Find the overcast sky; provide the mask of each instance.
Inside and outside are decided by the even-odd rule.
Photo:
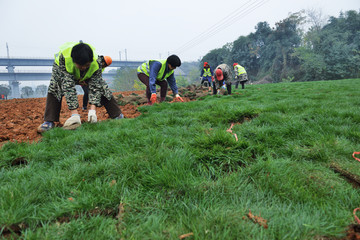
[[[66,42],[82,40],[93,45],[98,54],[111,56],[114,60],[125,59],[125,50],[128,60],[143,60],[165,58],[170,54],[176,53],[184,61],[196,61],[213,49],[222,47],[226,43],[235,41],[239,36],[245,36],[254,31],[257,22],[266,21],[273,27],[275,23],[286,18],[289,14],[305,9],[321,10],[324,16],[339,16],[340,11],[354,10],[359,11],[360,7],[360,0],[223,0],[219,1],[213,0],[181,0],[177,1],[161,0],[71,0],[0,0],[0,57],[7,56],[6,42],[8,44],[11,57],[33,57],[52,58],[58,50],[60,45]]]

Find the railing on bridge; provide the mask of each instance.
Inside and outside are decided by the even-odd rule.
[[[54,59],[39,59],[33,58],[29,59],[25,58],[1,58],[0,56],[0,66],[14,66],[12,67],[19,66],[52,66],[54,62]],[[137,67],[143,63],[145,61],[119,61],[113,60],[111,65],[108,67],[117,67],[115,68],[122,67]]]
[[[10,82],[15,80],[16,81],[43,81],[50,80],[51,76],[51,72],[34,72],[26,71],[22,72],[16,71],[14,73],[2,72],[0,72],[0,81],[8,81]],[[116,72],[104,72],[102,75],[105,80],[109,80],[116,76]],[[12,80],[9,79],[14,79]]]

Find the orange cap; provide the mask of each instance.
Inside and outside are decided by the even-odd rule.
[[[112,58],[109,56],[104,56],[104,59],[107,66],[111,65],[112,63]]]
[[[219,81],[223,80],[224,76],[223,77],[223,73],[221,69],[216,69],[215,73],[218,81]]]

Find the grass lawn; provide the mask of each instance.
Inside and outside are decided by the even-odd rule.
[[[245,239],[339,239],[345,237],[349,225],[354,222],[353,210],[360,206],[360,188],[356,180],[360,178],[360,163],[352,157],[353,152],[360,151],[360,79],[257,85],[246,85],[246,89],[236,89],[232,96],[206,96],[197,101],[185,103],[164,103],[140,108],[141,116],[135,119],[109,120],[94,124],[84,124],[75,131],[68,131],[58,128],[45,133],[41,142],[35,144],[21,143],[6,143],[0,151],[0,232],[3,237],[29,239]],[[23,163],[19,165],[13,165],[14,161]],[[228,130],[233,122],[232,133]]]

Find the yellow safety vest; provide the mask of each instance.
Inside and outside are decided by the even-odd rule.
[[[245,68],[240,65],[235,65],[234,68],[235,71],[237,71],[237,75],[240,76],[242,74],[246,73],[246,72]]]
[[[204,70],[203,77],[211,76],[211,73],[210,68],[205,69],[207,68],[202,69]]]
[[[145,62],[141,65],[138,67],[137,72],[139,73],[143,73],[148,76],[149,76],[150,72],[150,63],[154,61],[157,61],[161,63],[162,65],[157,75],[156,80],[157,80],[161,81],[167,78],[172,74],[173,74],[174,70],[171,70],[171,71],[164,75],[165,69],[166,69],[167,61],[165,60],[150,60],[146,62]]]
[[[90,65],[88,70],[83,78],[80,78],[80,71],[76,66],[71,57],[71,53],[72,49],[75,45],[79,44],[79,42],[67,42],[60,47],[60,51],[59,52],[55,57],[55,61],[58,66],[59,64],[59,57],[62,53],[65,59],[65,63],[66,71],[71,74],[78,80],[83,81],[90,78],[99,68],[99,66],[97,62],[97,55],[95,52],[95,48],[89,44],[88,44],[93,51],[93,60]]]

